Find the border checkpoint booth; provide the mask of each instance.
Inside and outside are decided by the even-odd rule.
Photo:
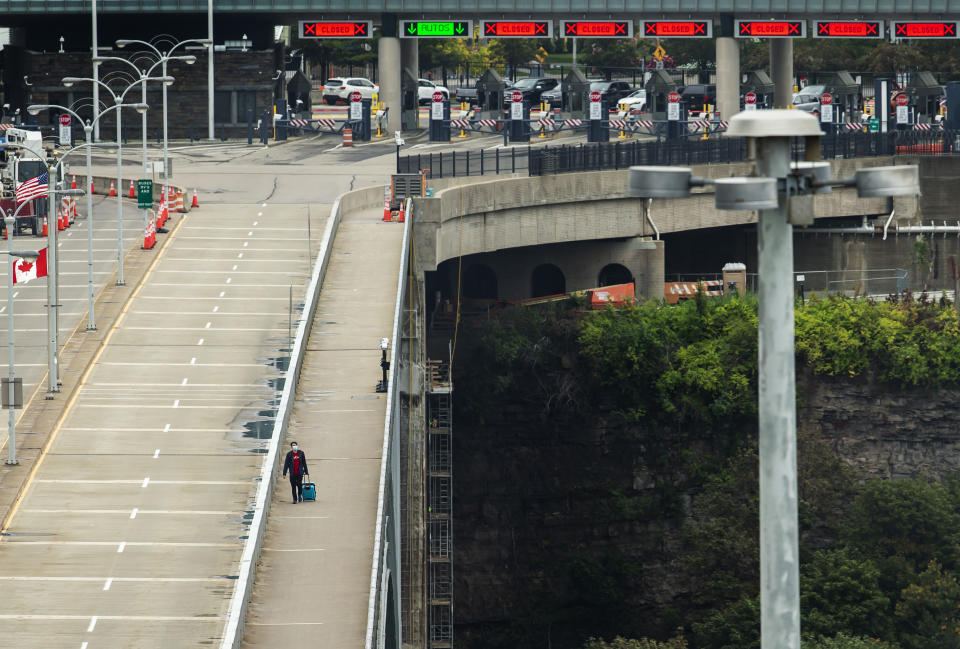
[[[773,105],[773,94],[775,89],[775,85],[765,70],[755,70],[748,74],[747,82],[743,85],[743,95],[750,91],[755,93],[757,97],[757,107],[762,109]]]
[[[419,128],[418,81],[403,67],[401,70],[401,129],[405,131]]]
[[[648,112],[652,113],[655,120],[665,120],[669,93],[675,91],[678,85],[672,76],[666,71],[662,69],[657,69],[652,71],[651,76],[645,86],[647,94],[647,100]]]
[[[476,83],[477,97],[477,107],[480,112],[479,117],[487,119],[499,119],[502,115],[504,102],[503,95],[507,84],[492,67],[486,70]]]
[[[943,86],[938,83],[933,73],[928,71],[917,72],[908,85],[908,94],[917,111],[917,121],[921,123],[932,123],[939,113],[940,100],[944,98]]]
[[[562,81],[562,96],[563,110],[570,113],[573,118],[586,118],[588,93],[590,88],[590,83],[582,71],[574,66]]]
[[[850,121],[855,122],[859,121],[860,116],[858,112],[861,105],[861,86],[848,71],[838,71],[834,75],[827,87],[833,96],[833,104],[839,112],[835,117],[836,122]]]

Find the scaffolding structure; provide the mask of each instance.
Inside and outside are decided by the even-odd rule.
[[[428,573],[429,649],[453,649],[453,578],[452,515],[452,385],[449,362],[428,359],[426,366],[428,441],[427,483],[428,499]]]

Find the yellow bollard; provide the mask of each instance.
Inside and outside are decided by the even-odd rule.
[[[626,139],[625,131],[622,127],[619,131],[619,134],[618,139]]]
[[[465,131],[465,129],[461,128],[459,133],[458,138],[466,138],[468,137]]]
[[[541,124],[540,131],[538,137],[539,139],[543,139],[547,138],[547,136],[545,132],[545,126]]]

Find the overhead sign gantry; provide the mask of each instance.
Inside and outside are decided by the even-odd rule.
[[[425,20],[400,20],[400,38],[473,38],[473,20],[441,20],[423,19]]]
[[[643,21],[642,33],[644,37],[677,38],[712,38],[712,20],[675,20],[673,21]]]
[[[482,20],[481,37],[490,38],[553,38],[553,20],[512,21],[490,20]]]
[[[347,39],[354,38],[373,38],[373,21],[299,21],[299,38],[343,38]]]
[[[582,21],[562,20],[561,33],[563,37],[606,38],[633,38],[633,20],[619,21]]]
[[[883,37],[883,21],[839,21],[818,20],[814,22],[814,37],[819,38],[873,39],[879,39]]]
[[[806,20],[766,20],[756,19],[744,20],[738,19],[736,21],[735,36],[741,38],[806,38]]]
[[[893,32],[892,36],[896,38],[927,39],[954,39],[958,38],[958,21],[952,21],[920,22],[912,21],[894,21],[891,23]]]

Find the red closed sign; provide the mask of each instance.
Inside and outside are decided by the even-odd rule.
[[[601,101],[601,93],[597,91],[591,91],[589,97],[591,102],[597,102]]]

